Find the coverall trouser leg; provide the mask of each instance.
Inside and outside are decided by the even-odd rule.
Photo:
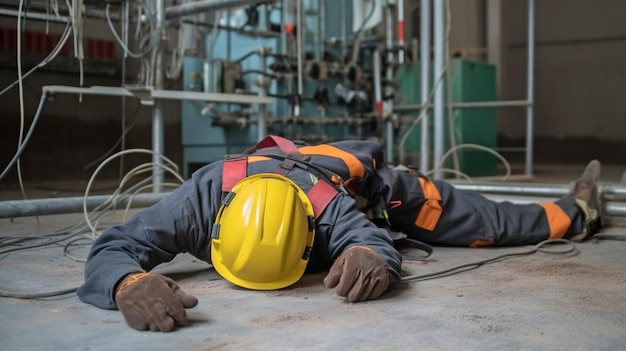
[[[388,202],[388,212],[392,230],[400,231],[417,240],[434,244],[477,247],[482,246],[508,246],[534,244],[547,239],[562,238],[582,232],[584,216],[575,199],[565,198],[548,203],[517,204],[509,202],[500,202],[491,200],[480,194],[465,192],[457,189],[448,183],[437,180],[430,180],[405,172],[397,172],[391,197]]]

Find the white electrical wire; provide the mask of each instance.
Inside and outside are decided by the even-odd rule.
[[[438,168],[440,167],[433,169],[423,173],[424,175],[429,176],[433,175],[436,172],[449,173],[454,174],[458,176],[460,176],[473,183],[473,179],[468,175],[458,170],[454,169],[444,168]]]
[[[173,80],[177,80],[180,76],[182,69],[182,65],[185,52],[184,27],[182,21],[177,29],[177,40],[176,47],[172,48],[171,59],[168,67],[165,71],[165,76],[169,79]]]
[[[506,173],[504,177],[503,175],[502,181],[506,180],[510,177],[511,173],[511,168],[509,162],[501,154],[490,148],[482,145],[474,144],[460,144],[455,146],[449,150],[443,155],[439,165],[438,165],[437,169],[440,169],[443,165],[446,158],[457,151],[458,149],[467,148],[472,148],[487,152],[492,154],[501,160],[504,165],[506,169]]]
[[[170,173],[178,173],[178,167],[175,163],[165,156],[148,149],[127,149],[114,154],[101,163],[96,170],[95,170],[90,178],[86,188],[83,200],[83,212],[85,220],[93,235],[95,236],[96,229],[91,222],[89,218],[89,214],[87,210],[87,199],[93,183],[95,179],[101,170],[110,162],[119,156],[128,154],[133,153],[142,153],[159,156],[166,164],[160,165],[166,170],[170,171],[174,171]],[[133,173],[139,172],[134,170],[128,173],[135,174]],[[167,167],[164,165],[168,164],[173,167]],[[181,180],[180,176],[178,176]],[[134,168],[137,169],[138,167]]]
[[[180,186],[182,184],[178,183],[174,183],[164,182],[165,183],[155,184],[150,184],[139,188],[131,194],[127,201],[127,204],[122,218],[122,222],[125,222],[131,205],[134,198],[139,192],[152,188],[158,185],[158,186],[176,188]]]
[[[127,55],[134,58],[141,58],[145,56],[151,52],[155,48],[158,38],[159,34],[159,30],[156,28],[154,28],[154,21],[153,17],[141,1],[141,5],[138,9],[138,25],[136,33],[136,37],[140,34],[142,11],[143,9],[146,13],[146,17],[148,20],[152,32],[149,37],[149,41],[147,47],[141,53],[136,53],[130,50],[125,42],[120,37],[112,22],[110,14],[110,3],[105,8],[105,16],[109,27],[115,39],[122,48]]]
[[[73,27],[74,37],[74,56],[78,59],[79,65],[79,85],[84,86],[84,59],[83,36],[84,25],[83,16],[84,8],[82,0],[66,0],[70,21]],[[80,94],[80,100],[82,103],[82,94]]]
[[[211,60],[213,57],[213,51],[220,31],[219,27],[219,23],[221,15],[221,11],[215,11],[214,15],[213,26],[213,27],[210,33],[210,38],[207,50],[207,60]]]

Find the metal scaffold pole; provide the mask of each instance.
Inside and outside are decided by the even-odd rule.
[[[534,122],[533,118],[534,106],[534,92],[533,88],[534,82],[534,0],[528,0],[528,35],[527,52],[528,56],[527,61],[528,69],[527,76],[527,100],[532,103],[526,107],[527,130],[526,131],[526,157],[525,172],[527,176],[532,176],[533,172],[533,130]]]

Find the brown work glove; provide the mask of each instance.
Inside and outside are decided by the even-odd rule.
[[[334,263],[324,281],[327,288],[332,288],[336,286],[336,291],[339,296],[345,297],[352,302],[356,302],[374,299],[378,297],[388,288],[389,282],[388,272],[385,263],[374,250],[363,246],[354,246],[345,251]]]
[[[186,313],[185,308],[194,308],[198,302],[197,298],[183,292],[173,280],[162,275],[142,272],[127,275],[117,287],[115,296],[117,305],[129,325],[138,330],[144,330],[149,329],[153,331],[172,331],[176,325],[183,325],[186,321]]]

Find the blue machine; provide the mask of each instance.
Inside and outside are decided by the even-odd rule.
[[[405,145],[398,145],[398,140],[407,130],[406,115],[391,124],[395,140],[384,140],[390,124],[375,107],[374,48],[381,49],[383,60],[380,75],[382,81],[381,90],[393,89],[396,104],[417,104],[421,101],[419,65],[412,61],[395,68],[395,80],[385,79],[384,71],[391,63],[386,61],[385,44],[370,31],[364,34],[352,20],[362,14],[354,4],[360,3],[364,9],[375,9],[385,2],[369,0],[340,1],[328,0],[283,0],[268,4],[262,3],[221,13],[218,34],[209,33],[205,39],[207,58],[185,57],[183,64],[183,85],[185,90],[232,94],[237,93],[266,95],[275,98],[270,105],[211,104],[200,101],[182,101],[182,116],[183,170],[185,178],[198,166],[223,158],[226,154],[237,154],[254,145],[263,135],[274,134],[313,143],[345,139],[362,139],[375,138],[390,144],[394,151],[405,151],[410,155],[417,155],[420,145],[419,128],[413,129],[411,137]],[[495,101],[495,69],[492,65],[455,59],[452,63],[452,102]],[[496,141],[496,113],[494,109],[454,111],[455,140],[459,143],[475,143],[494,148]],[[460,154],[461,170],[473,175],[496,174],[496,158],[475,150],[462,150]],[[287,6],[295,6],[301,1],[303,30],[300,34],[293,16]],[[297,35],[303,38],[303,50],[297,48]],[[389,161],[418,164],[411,159]],[[303,73],[298,77],[297,62]],[[362,28],[369,17],[360,21]]]

